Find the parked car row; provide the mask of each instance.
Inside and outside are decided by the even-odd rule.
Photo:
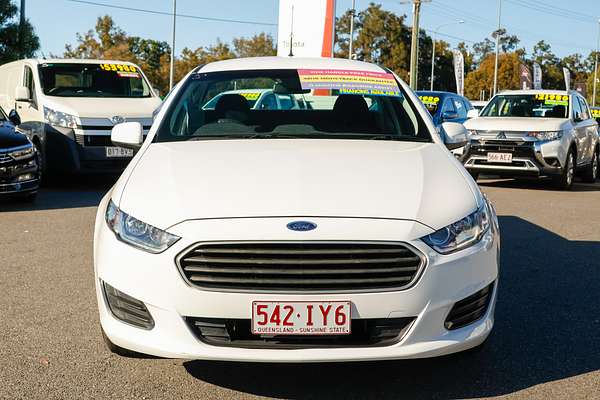
[[[575,176],[579,173],[585,182],[596,182],[600,160],[600,143],[596,118],[600,120],[600,111],[590,108],[584,98],[576,91],[518,90],[499,93],[489,101],[481,111],[475,110],[469,101],[459,95],[443,92],[417,92],[422,102],[430,112],[436,125],[449,120],[463,123],[468,130],[468,141],[460,152],[453,151],[476,180],[480,174],[495,175],[505,177],[550,177],[557,187],[564,190],[571,188]],[[444,129],[440,129],[440,133],[446,142]]]

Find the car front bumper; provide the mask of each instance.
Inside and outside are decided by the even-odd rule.
[[[142,353],[171,358],[264,362],[305,362],[350,361],[433,357],[465,350],[481,344],[492,330],[497,289],[499,242],[497,225],[475,246],[447,256],[440,256],[419,240],[405,240],[410,236],[421,235],[425,230],[421,224],[407,221],[311,218],[319,227],[319,232],[292,232],[285,228],[288,218],[242,219],[191,221],[176,226],[168,230],[183,238],[162,254],[154,255],[136,249],[117,240],[104,221],[105,198],[99,210],[95,234],[94,255],[96,289],[101,324],[108,338],[118,346]],[[298,240],[298,236],[305,240],[402,241],[422,252],[427,262],[417,282],[408,289],[373,292],[310,294],[301,293],[229,292],[201,289],[187,285],[175,264],[176,255],[194,243],[218,240]],[[352,319],[378,319],[412,317],[414,321],[402,338],[392,344],[379,347],[355,346],[332,346],[325,348],[304,347],[295,349],[249,348],[206,344],[196,337],[184,319],[188,317],[250,319],[252,301],[300,301],[352,301]],[[135,327],[116,318],[109,309],[103,287],[103,282],[144,303],[154,322],[153,328],[148,330]],[[455,303],[490,285],[494,288],[484,316],[469,325],[453,330],[446,330],[444,322]]]
[[[539,142],[535,141],[513,141],[479,140],[475,139],[470,142],[462,158],[465,168],[473,172],[496,174],[504,176],[551,176],[561,174],[566,154],[560,141]],[[512,163],[487,162],[487,153],[512,153]]]

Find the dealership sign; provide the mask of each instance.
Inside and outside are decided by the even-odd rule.
[[[313,57],[333,57],[333,52],[335,21],[335,0],[280,0],[278,28],[278,56]]]

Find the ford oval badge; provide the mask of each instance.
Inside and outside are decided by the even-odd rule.
[[[287,228],[294,231],[298,231],[300,232],[313,230],[317,228],[317,225],[315,223],[308,221],[294,221],[287,224]]]

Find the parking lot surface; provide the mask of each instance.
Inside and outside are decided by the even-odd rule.
[[[600,185],[576,183],[572,192],[553,191],[546,182],[521,182],[509,180],[484,180],[479,183],[497,207],[502,231],[501,283],[494,331],[483,351],[433,359],[372,363],[279,365],[122,358],[107,352],[101,338],[93,285],[92,236],[96,206],[114,178],[83,179],[70,186],[55,184],[43,189],[35,203],[0,202],[0,399],[31,398],[58,399],[86,398],[145,399],[209,399],[271,397],[278,398],[377,398],[476,398],[497,397],[537,399],[560,398],[600,398]]]

